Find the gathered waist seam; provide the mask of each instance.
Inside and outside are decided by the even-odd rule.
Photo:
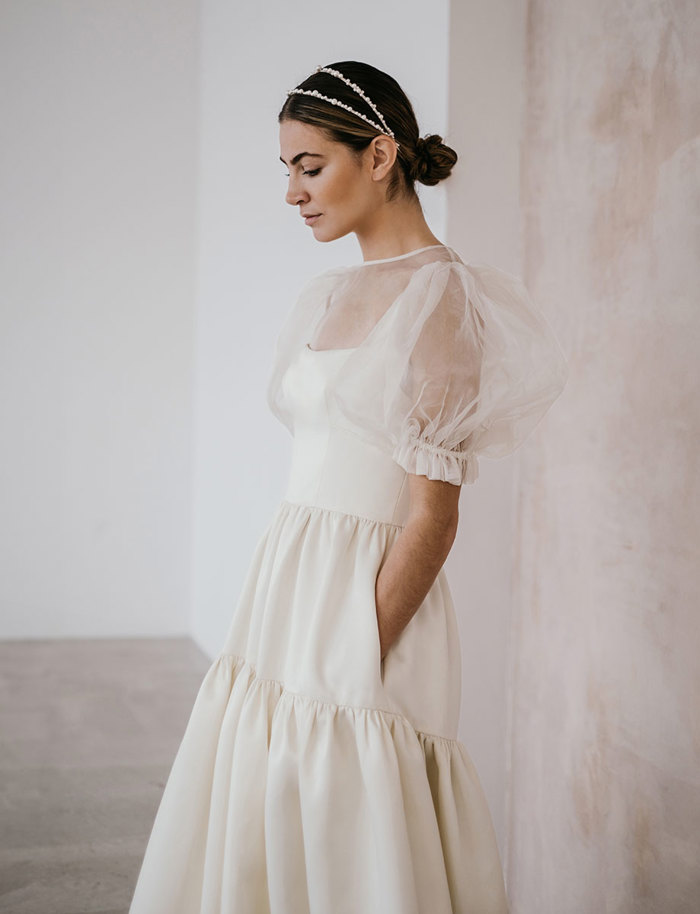
[[[346,511],[339,509],[330,508],[325,506],[304,502],[297,502],[285,497],[281,500],[280,505],[284,507],[304,508],[315,511],[328,513],[345,517],[353,518],[368,523],[391,527],[403,530],[405,525],[399,524]]]

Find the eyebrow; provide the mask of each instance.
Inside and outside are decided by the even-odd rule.
[[[297,164],[301,158],[305,156],[316,157],[325,157],[321,154],[315,154],[307,152],[301,152],[292,158],[291,163],[292,166]],[[280,155],[280,161],[287,165],[284,159]]]

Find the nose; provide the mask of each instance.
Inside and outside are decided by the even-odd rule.
[[[309,200],[308,194],[299,188],[294,177],[290,177],[288,188],[285,198],[287,203],[294,206]]]

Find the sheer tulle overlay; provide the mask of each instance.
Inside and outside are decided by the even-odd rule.
[[[315,350],[352,346],[329,398],[330,419],[381,448],[389,447],[395,460],[407,471],[456,484],[473,483],[478,477],[478,456],[494,458],[509,455],[524,441],[566,386],[568,362],[547,318],[534,304],[519,278],[489,265],[465,264],[449,246],[433,245],[404,256],[328,270],[305,284],[279,335],[275,365],[267,391],[271,411],[293,432],[293,419],[281,380],[303,341],[316,334]]]
[[[448,247],[434,246],[403,256],[328,272],[305,286],[278,339],[268,393],[269,406],[294,435],[286,493],[258,542],[223,647],[202,682],[156,816],[129,914],[503,914],[508,911],[500,858],[488,807],[471,759],[457,736],[461,691],[459,632],[448,582],[442,569],[416,613],[381,661],[375,601],[375,579],[408,518],[408,471],[461,484],[477,478],[476,454],[495,456],[513,449],[541,417],[564,381],[563,358],[548,326],[512,276],[467,270]],[[363,278],[367,270],[384,271],[373,284]]]

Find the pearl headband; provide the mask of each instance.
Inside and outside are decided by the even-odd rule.
[[[287,96],[294,94],[304,94],[320,98],[349,111],[364,120],[381,133],[385,133],[395,139],[393,131],[389,128],[380,112],[360,87],[336,70],[331,68],[318,65],[315,71],[328,73],[340,79],[362,97],[375,113],[381,123],[381,126],[353,108],[336,99],[324,95],[315,90],[305,90],[297,88],[288,91]],[[395,145],[400,148],[398,141]]]

